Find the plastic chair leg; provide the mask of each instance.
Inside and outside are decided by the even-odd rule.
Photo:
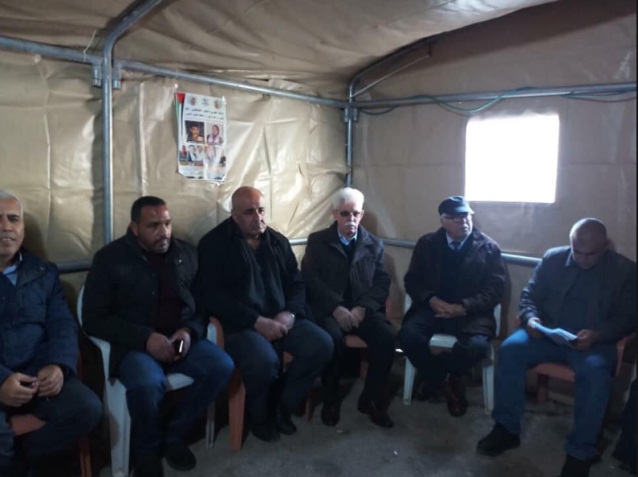
[[[125,388],[118,380],[113,384],[108,383],[105,385],[111,388],[106,391],[110,395],[105,401],[109,403],[108,409],[111,447],[111,468],[113,477],[128,477],[129,473],[129,461],[131,421],[127,406]]]
[[[215,422],[215,411],[216,413],[215,405],[214,401],[208,408],[207,412],[206,429],[206,435],[205,440],[207,448],[212,448],[214,444]]]
[[[406,406],[411,404],[414,382],[415,381],[416,369],[407,357],[406,358],[404,380],[404,384],[403,401]]]
[[[491,364],[483,366],[483,386],[484,408],[486,414],[490,415],[493,409],[494,405],[494,363],[489,363]]]

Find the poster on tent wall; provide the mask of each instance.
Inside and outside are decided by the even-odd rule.
[[[226,142],[226,98],[214,97],[180,92],[176,92],[175,98],[178,123],[178,147],[177,156],[179,173],[191,179],[207,180],[221,182],[225,180],[227,167],[227,159],[224,151]]]

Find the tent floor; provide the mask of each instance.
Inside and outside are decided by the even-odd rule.
[[[241,452],[230,452],[228,446],[228,427],[219,428],[213,448],[207,449],[200,432],[191,448],[199,460],[196,469],[190,472],[177,472],[165,465],[165,476],[222,477],[337,477],[341,476],[366,477],[457,477],[461,476],[492,477],[557,477],[564,461],[564,440],[572,425],[572,410],[570,406],[551,402],[539,405],[528,399],[523,425],[522,443],[520,448],[508,451],[496,459],[475,454],[476,442],[492,428],[491,418],[484,413],[481,383],[469,383],[467,389],[469,407],[466,416],[456,418],[449,416],[445,403],[414,402],[409,406],[404,405],[401,396],[403,361],[398,357],[389,381],[393,397],[388,411],[395,424],[392,429],[382,429],[372,424],[368,417],[356,411],[356,402],[362,387],[362,380],[354,378],[345,381],[341,421],[335,429],[322,425],[319,415],[321,404],[317,403],[311,423],[303,417],[293,417],[299,431],[293,437],[283,436],[278,443],[264,443],[248,433]],[[619,432],[617,426],[608,426],[605,432],[606,447],[601,462],[592,466],[590,477],[614,476],[629,477],[629,473],[619,468],[619,462],[611,456]],[[102,467],[99,477],[110,477],[110,467]],[[320,393],[315,388],[314,397],[320,400]],[[225,416],[219,416],[220,422],[225,421]]]

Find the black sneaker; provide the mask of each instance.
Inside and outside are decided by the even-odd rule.
[[[153,452],[151,453],[141,453],[137,455],[134,470],[134,477],[163,477],[164,475],[160,454]]]
[[[591,463],[591,460],[586,461],[578,459],[567,454],[563,467],[561,471],[560,477],[588,477]]]
[[[511,433],[499,424],[496,424],[488,435],[483,438],[479,441],[476,449],[478,453],[493,457],[500,455],[506,450],[516,448],[520,446],[520,439],[518,434]]]
[[[266,421],[262,423],[252,423],[250,426],[250,430],[253,435],[259,439],[266,442],[276,442],[280,440],[280,436],[276,426],[272,422]]]
[[[277,407],[275,417],[276,421],[276,425],[279,432],[286,435],[293,435],[298,430],[292,421],[291,417],[291,413],[285,405],[280,403]]]
[[[186,471],[194,469],[196,465],[196,457],[188,447],[185,442],[180,440],[174,443],[166,444],[164,451],[164,456],[169,466],[176,470],[182,471]]]

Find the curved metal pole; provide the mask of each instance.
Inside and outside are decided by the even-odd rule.
[[[364,109],[396,107],[426,104],[461,102],[517,98],[564,96],[578,96],[632,93],[636,91],[636,82],[624,82],[620,83],[614,83],[591,85],[576,85],[556,87],[525,87],[512,90],[485,92],[479,92],[439,95],[418,95],[410,97],[381,100],[365,100],[356,102],[357,108]]]
[[[348,103],[344,112],[344,120],[346,124],[346,161],[347,167],[346,186],[351,186],[352,182],[352,172],[354,140],[354,123],[357,119],[359,107],[354,98],[362,91],[355,92],[355,88],[364,76],[377,69],[424,46],[432,43],[436,37],[427,37],[395,51],[363,68],[353,76],[349,83],[347,99]],[[385,76],[373,84],[375,85],[399,71],[395,71]]]
[[[163,0],[147,0],[127,15],[107,33],[103,47],[102,68],[102,90],[103,102],[102,106],[103,118],[103,174],[104,216],[104,238],[106,244],[113,240],[113,191],[112,168],[112,155],[113,151],[112,142],[113,128],[112,107],[113,73],[112,56],[115,43],[124,33]]]

